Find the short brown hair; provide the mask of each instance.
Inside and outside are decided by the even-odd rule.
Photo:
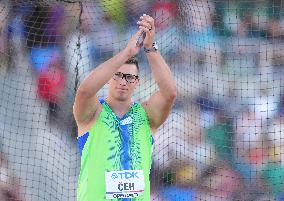
[[[134,64],[137,68],[139,74],[139,69],[138,60],[136,56],[134,56],[130,58],[124,63],[127,64]]]

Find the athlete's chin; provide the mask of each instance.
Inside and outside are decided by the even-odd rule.
[[[128,100],[128,96],[118,96],[115,98],[119,101],[124,101]]]

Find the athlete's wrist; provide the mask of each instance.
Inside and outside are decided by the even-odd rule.
[[[157,52],[158,51],[158,47],[157,42],[153,42],[150,48],[148,48],[144,46],[144,52],[147,53]]]
[[[125,61],[126,61],[135,55],[132,54],[132,53],[131,49],[127,48],[126,48],[121,51],[121,52]]]

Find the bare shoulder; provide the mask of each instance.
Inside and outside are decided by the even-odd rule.
[[[78,133],[78,137],[79,137],[90,131],[93,126],[95,125],[96,121],[98,118],[102,110],[102,106],[100,105],[99,105],[95,113],[94,113],[92,118],[87,122],[77,122]]]
[[[152,125],[151,120],[152,116],[151,111],[151,107],[149,103],[149,100],[145,101],[144,101],[140,103],[140,104],[146,113],[149,121],[150,121],[151,127]]]
[[[149,110],[149,105],[148,101],[143,101],[145,102],[141,102],[140,104],[147,114],[147,110]]]
[[[164,98],[159,91],[155,93],[154,93],[148,100],[142,103],[142,105],[146,112],[148,116],[148,117],[151,127],[152,130],[157,130],[164,122],[168,116],[172,108],[174,102],[173,100]]]

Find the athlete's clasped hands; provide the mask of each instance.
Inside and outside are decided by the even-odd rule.
[[[151,16],[144,14],[138,19],[137,24],[139,29],[129,42],[126,49],[130,50],[129,51],[130,56],[133,56],[137,54],[142,46],[143,46],[148,49],[149,48],[151,48],[153,44],[155,36],[155,27],[154,20]]]

